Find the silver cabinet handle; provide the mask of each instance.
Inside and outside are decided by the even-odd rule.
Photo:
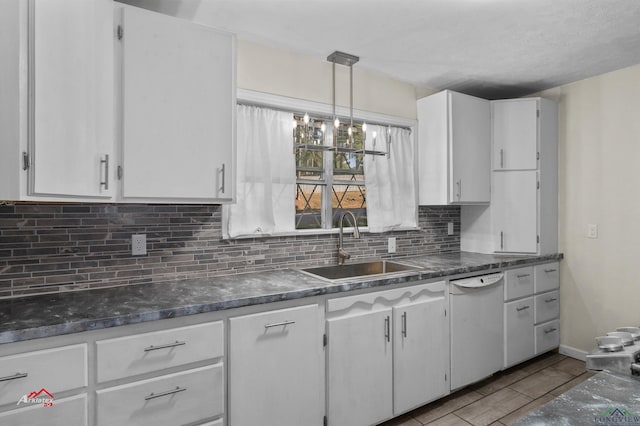
[[[517,277],[518,279],[523,278],[530,276],[530,274],[521,274],[517,275]]]
[[[163,349],[171,348],[179,346],[186,345],[186,342],[182,341],[177,341],[175,342],[156,346],[152,345],[146,348],[144,348],[145,353],[146,352]]]
[[[529,307],[531,306],[527,305],[522,307],[516,308],[516,312],[517,310],[518,312],[531,308]]]
[[[407,314],[405,311],[402,315],[402,336],[406,338],[407,336]]]
[[[500,234],[500,249],[503,250],[504,246],[504,238],[503,231],[501,231]]]
[[[504,149],[500,149],[500,168],[504,168]]]
[[[295,324],[295,321],[289,320],[285,321],[284,321],[276,323],[265,324],[264,328],[266,329],[274,327],[284,326],[292,324]]]
[[[388,343],[389,341],[390,343],[390,318],[388,315],[385,319],[385,337]]]
[[[110,155],[106,154],[104,159],[100,159],[101,166],[104,165],[104,180],[100,182],[100,186],[104,186],[105,191],[109,189],[109,156]]]
[[[27,152],[25,150],[22,154],[23,164],[23,170],[25,170],[25,171],[29,169],[29,156]]]
[[[28,377],[28,373],[17,373],[15,374],[10,376],[0,377],[0,382],[14,380]]]
[[[550,299],[545,299],[545,303],[549,303],[557,300],[557,298],[548,298]]]
[[[552,328],[546,329],[544,331],[545,334],[547,334],[557,331],[557,328],[553,327]]]
[[[225,176],[226,172],[225,167],[225,163],[223,163],[221,169],[222,178],[221,179],[221,183],[220,192],[225,193]]]
[[[544,272],[547,273],[555,272],[558,270],[554,269],[545,269]]]
[[[188,390],[185,388],[180,388],[178,385],[175,389],[163,392],[157,393],[152,393],[147,396],[144,398],[146,401],[161,397],[168,396],[181,392]]]

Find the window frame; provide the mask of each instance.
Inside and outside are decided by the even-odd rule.
[[[333,105],[320,102],[306,100],[247,89],[237,88],[235,103],[240,104],[252,105],[280,110],[303,115],[307,113],[311,115],[331,117],[333,113]],[[417,140],[417,120],[356,109],[353,109],[353,121],[363,121],[369,123],[384,123],[391,126],[409,128]],[[339,233],[339,228],[312,228],[310,229],[296,229],[295,231],[273,234],[266,237],[317,235],[329,235]],[[340,117],[348,117],[350,113],[349,107],[335,106],[335,114]],[[222,219],[223,239],[231,238],[226,234],[228,217],[224,213]],[[418,194],[417,154],[414,160],[414,172],[416,179],[416,201]],[[266,236],[252,235],[234,237],[234,239],[262,238]],[[368,227],[362,227],[359,231],[368,232]],[[406,230],[412,230],[419,229],[411,227]],[[351,226],[344,230],[352,230]]]

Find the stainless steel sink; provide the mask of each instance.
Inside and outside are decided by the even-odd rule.
[[[420,268],[392,261],[388,261],[382,260],[362,263],[346,264],[321,267],[316,267],[300,269],[301,271],[319,278],[333,281],[335,280],[364,278],[379,275],[387,275],[421,269]]]

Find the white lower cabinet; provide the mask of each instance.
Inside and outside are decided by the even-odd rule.
[[[538,355],[553,349],[559,346],[559,320],[554,320],[543,324],[536,325],[535,330],[535,354]]]
[[[508,368],[559,346],[559,262],[553,262],[529,267],[519,268],[506,271],[505,274],[508,278],[508,288],[505,292],[504,314],[505,318],[504,351],[504,367]]]
[[[164,425],[170,426],[191,423],[201,419],[210,418],[220,415],[224,412],[224,381],[223,364],[218,364],[194,369],[97,391],[97,424],[101,426],[112,425],[116,426],[127,425],[133,426]]]
[[[11,403],[15,405],[21,396],[44,389],[55,396],[56,393],[86,387],[87,383],[87,344],[72,345],[17,354],[0,358],[0,405]]]
[[[323,349],[319,306],[314,304],[298,307],[271,311],[230,318],[229,323],[230,344],[229,349],[229,424],[235,426],[276,425],[281,426],[322,425],[324,416],[323,367]]]
[[[448,382],[444,379],[442,368],[438,368],[449,364],[449,353],[447,344],[449,340],[448,323],[447,319],[443,314],[443,298],[434,298],[428,300],[407,303],[393,308],[394,336],[394,413],[400,413],[408,411],[448,393],[449,389]]]
[[[510,367],[534,356],[534,337],[533,333],[534,319],[534,302],[532,297],[506,303],[504,304],[505,326],[505,336],[504,367]]]
[[[393,416],[393,401],[392,352],[390,323],[392,312],[391,307],[371,312],[359,313],[327,321],[328,349],[328,424],[332,426],[345,425],[371,425]]]
[[[446,376],[449,366],[449,330],[445,310],[447,303],[446,286],[444,282],[427,284],[331,300],[327,301],[327,364],[328,422],[329,426],[348,425],[370,425],[378,423],[445,395],[450,391]]]
[[[54,399],[52,407],[45,407],[41,404],[34,405],[30,404],[4,413],[0,413],[0,425],[14,426],[29,425],[66,426],[87,426],[87,400],[86,393],[68,398]]]

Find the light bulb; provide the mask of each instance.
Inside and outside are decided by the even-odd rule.
[[[377,134],[376,130],[375,132],[374,130],[372,134],[374,139],[376,138]]]
[[[349,127],[348,130],[348,135],[351,136],[352,136],[352,127]]]
[[[367,124],[365,123],[363,123],[362,126],[362,131],[365,132],[366,132],[367,128]]]
[[[334,123],[334,127],[337,128],[340,126],[340,122],[339,118],[335,118]]]
[[[306,112],[303,118],[304,123],[307,124],[309,123],[310,119],[309,115]]]
[[[297,128],[297,122],[294,118],[292,121],[292,128],[295,129]]]
[[[326,124],[324,122],[320,125],[322,126],[320,127],[322,132],[324,133],[326,130]]]

